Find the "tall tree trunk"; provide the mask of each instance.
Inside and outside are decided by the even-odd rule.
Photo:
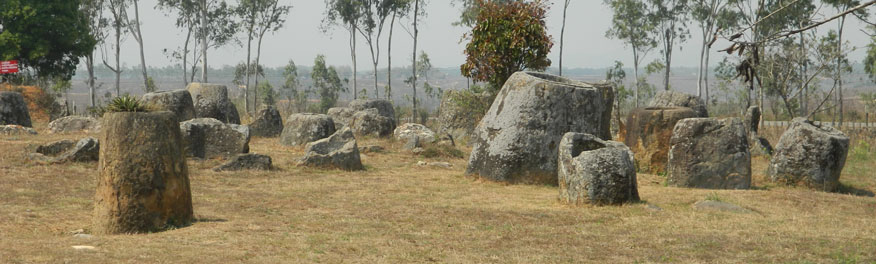
[[[668,44],[666,46],[667,48],[665,52],[665,60],[666,66],[665,64],[664,85],[664,89],[667,91],[671,90],[670,89],[670,79],[669,81],[670,76],[672,49],[672,44],[668,42],[669,40],[670,42],[669,37],[667,37],[667,42]]]
[[[387,54],[387,87],[385,92],[386,94],[387,100],[392,100],[391,90],[392,92],[391,83],[392,76],[391,73],[391,58],[392,52],[391,54],[392,40],[393,30],[397,12],[393,12],[389,30]]]
[[[95,88],[94,65],[94,51],[92,50],[86,58],[86,65],[89,77],[88,81],[90,98],[91,107],[96,107]]]
[[[187,31],[187,36],[183,47],[182,60],[183,80],[184,86],[188,86],[188,78],[187,69],[188,71],[187,60],[188,50],[189,44],[191,37],[192,31],[190,26]]]
[[[838,94],[837,98],[838,102],[838,114],[839,126],[842,126],[844,119],[844,112],[843,91],[842,68],[842,56],[837,56],[837,63],[836,76],[838,87]],[[837,50],[838,54],[842,54],[843,36],[843,32],[845,19],[845,15],[839,19],[838,37]]]
[[[259,73],[258,69],[260,61],[260,53],[262,44],[262,40],[265,33],[263,31],[259,36],[259,38],[257,46],[257,53],[255,59],[255,66],[256,71],[254,77],[255,77],[254,86],[255,87],[254,92],[254,102],[253,107],[254,107],[253,111],[255,112],[258,111],[258,91],[259,77]]]
[[[697,76],[697,96],[703,99],[703,85],[702,87],[703,80],[704,58],[705,60],[706,49],[708,40],[706,31],[703,28],[703,41],[701,47],[701,51],[699,61],[699,66]]]
[[[251,113],[250,106],[250,96],[249,98],[250,90],[250,84],[251,62],[251,44],[253,36],[252,37],[254,22],[249,20],[250,24],[247,33],[247,54],[246,63],[245,76],[246,82],[244,92],[244,102],[245,110],[249,113]]]
[[[202,68],[201,77],[201,81],[208,84],[207,64],[207,46],[207,19],[206,21],[207,13],[207,0],[201,0],[201,16],[200,20],[201,38]]]
[[[122,70],[120,67],[120,52],[121,30],[121,25],[117,23],[116,28],[116,36],[115,67],[116,83],[115,81],[116,95],[117,97],[120,96],[120,74]]]
[[[563,15],[561,31],[560,40],[559,62],[559,75],[562,76],[563,74],[563,56],[564,38],[564,34],[566,23],[566,17],[568,5],[570,4],[570,0],[565,0],[564,3]]]
[[[633,44],[632,49],[633,49],[634,61],[633,60],[634,65],[635,89],[634,99],[635,103],[635,108],[638,108],[640,104],[640,90],[641,84],[639,78],[639,68],[640,60],[638,50],[638,46],[634,45]]]
[[[412,69],[412,73],[413,82],[412,80],[413,101],[412,120],[416,123],[418,114],[417,105],[417,94],[416,90],[417,78],[417,56],[418,30],[417,26],[418,18],[418,12],[419,10],[418,5],[420,0],[414,0],[414,9],[413,32],[413,38]]]
[[[355,24],[350,24],[350,40],[351,52],[353,71],[352,70],[353,88],[353,100],[358,99],[357,72],[356,46],[356,28]]]
[[[135,22],[133,30],[132,30],[135,35],[135,40],[138,42],[140,50],[141,68],[144,84],[144,90],[147,92],[152,92],[149,82],[146,65],[144,51],[144,38],[143,40],[140,24],[139,15],[138,0],[133,0],[135,15]]]
[[[709,93],[709,77],[710,73],[709,69],[710,67],[709,63],[710,57],[708,46],[705,53],[704,69],[703,72],[703,84],[705,95],[706,106],[708,107],[709,102],[708,101],[710,100]]]

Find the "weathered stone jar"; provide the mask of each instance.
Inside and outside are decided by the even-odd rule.
[[[190,83],[186,89],[190,94],[195,108],[195,118],[214,118],[223,122],[223,123],[240,124],[240,119],[239,114],[234,104],[229,100],[226,86],[217,84],[201,83]]]
[[[784,132],[775,148],[775,154],[772,158],[768,170],[768,174],[773,181],[794,185],[801,184],[817,190],[834,191],[839,187],[839,179],[847,157],[850,140],[843,132],[827,125],[818,125],[804,118],[795,118],[788,129]]]
[[[592,135],[588,134],[570,132],[563,137],[558,149],[559,160],[558,164],[559,198],[561,202],[575,205],[588,204],[601,205],[620,204],[630,202],[636,202],[640,200],[637,188],[637,182],[636,171],[632,153],[623,143],[612,141],[602,140]]]
[[[697,117],[697,113],[693,109],[684,107],[648,107],[635,109],[630,112],[627,118],[626,127],[621,133],[619,140],[625,143],[634,153],[639,172],[656,174],[665,172],[672,134],[676,123],[683,119]]]
[[[671,186],[696,188],[717,189],[748,189],[751,185],[751,158],[749,150],[748,139],[742,121],[737,118],[718,119],[714,118],[688,118],[680,121],[676,124],[671,140],[667,172],[667,184]]]
[[[532,72],[517,72],[508,79],[476,129],[474,137],[474,142],[467,169],[467,174],[476,175],[489,180],[516,183],[557,184],[557,148],[564,134],[568,132],[578,132],[592,134],[604,139],[610,139],[609,122],[613,97],[611,86],[592,85],[548,74]]]
[[[105,114],[103,119],[98,172],[98,183],[96,192],[93,219],[94,232],[100,234],[141,233],[159,231],[172,226],[187,226],[193,219],[192,201],[187,167],[177,118],[173,113],[164,111],[143,113],[123,112]]]
[[[166,91],[162,91],[144,94],[142,97],[142,101],[157,111],[172,111],[177,117],[179,122],[181,122],[195,118],[196,113],[192,97],[188,90],[180,89],[181,90]]]

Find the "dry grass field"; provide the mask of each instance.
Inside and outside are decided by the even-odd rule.
[[[766,158],[754,158],[754,189],[744,191],[687,189],[664,187],[662,176],[639,174],[639,192],[644,202],[616,207],[571,207],[557,203],[557,187],[509,185],[480,181],[463,175],[466,159],[416,157],[402,150],[399,142],[364,140],[360,145],[382,145],[388,149],[385,153],[363,155],[366,172],[346,172],[295,167],[295,160],[303,154],[303,148],[283,148],[276,139],[255,139],[250,143],[252,152],[272,155],[277,170],[265,172],[219,173],[209,170],[221,160],[188,160],[196,222],[187,227],[150,234],[74,237],[72,231],[82,229],[89,234],[97,164],[39,165],[26,160],[25,145],[80,138],[86,134],[51,135],[43,133],[38,136],[0,136],[0,263],[426,263],[757,263],[876,263],[876,198],[870,196],[876,189],[876,155],[848,160],[841,180],[851,194],[827,193],[775,185],[765,180]],[[748,213],[696,210],[691,204],[707,199],[732,203],[748,209]],[[448,161],[454,165],[452,169],[416,165],[418,161]],[[76,250],[71,246],[92,245],[94,250]]]

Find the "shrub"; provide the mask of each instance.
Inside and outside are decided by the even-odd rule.
[[[106,106],[105,111],[108,112],[146,112],[149,110],[139,100],[134,97],[127,95],[123,95],[125,96],[116,97]]]
[[[465,157],[465,153],[458,149],[452,146],[443,144],[437,144],[431,145],[424,146],[424,151],[420,155],[426,158],[434,158],[438,157],[451,158],[460,158],[460,159]]]

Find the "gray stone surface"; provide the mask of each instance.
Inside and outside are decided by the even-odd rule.
[[[835,191],[839,185],[839,178],[845,163],[849,147],[849,138],[842,132],[825,124],[817,125],[804,118],[795,118],[788,129],[784,132],[775,148],[768,170],[768,174],[773,181],[789,184],[802,184],[814,189],[826,191]]]
[[[667,168],[667,182],[670,186],[713,189],[748,189],[751,185],[751,157],[749,151],[748,140],[743,123],[737,118],[718,119],[714,118],[689,118],[678,121],[672,135]]]
[[[184,89],[178,89],[180,90],[166,91],[161,91],[144,94],[142,97],[142,101],[153,110],[160,111],[169,111],[174,113],[180,122],[192,119],[196,117],[196,113],[193,98],[189,91]]]
[[[413,149],[422,147],[422,145],[419,137],[417,136],[406,137],[406,142],[403,146],[404,149],[411,150]]]
[[[660,174],[665,172],[673,129],[678,121],[687,118],[697,117],[696,111],[689,108],[683,107],[649,107],[635,109],[630,112],[627,118],[626,127],[620,133],[619,140],[625,143],[634,152],[637,163],[638,171],[653,174]]]
[[[194,157],[203,158],[226,157],[249,152],[250,129],[245,125],[227,124],[212,118],[197,118],[180,123],[179,127],[182,133],[188,155]]]
[[[759,124],[761,117],[761,112],[759,106],[752,106],[748,108],[744,117],[744,122],[745,128],[747,133],[756,135],[759,130]]]
[[[632,153],[627,146],[619,142],[603,140],[589,134],[569,132],[565,134],[558,148],[558,166],[559,198],[561,202],[578,205],[583,204],[594,204],[598,205],[611,204],[619,204],[640,201],[637,186],[636,170]]]
[[[392,121],[390,131],[396,127],[396,119],[394,107],[390,101],[383,99],[358,99],[351,101],[348,105],[348,107],[356,111],[363,111],[369,109],[376,109],[381,116],[388,118]]]
[[[394,126],[394,120],[390,118],[380,115],[378,110],[374,108],[370,108],[362,111],[357,111],[353,116],[349,125],[355,135],[359,136],[388,137],[393,134]]]
[[[292,146],[303,145],[321,139],[329,137],[336,132],[335,122],[328,115],[322,114],[300,113],[290,115],[287,119],[281,135],[281,144],[288,146]]]
[[[272,106],[266,106],[257,113],[253,122],[249,126],[253,137],[277,137],[283,132],[284,126],[282,118],[278,110]]]
[[[408,140],[413,137],[418,137],[420,141],[427,143],[431,143],[435,141],[436,137],[434,132],[432,130],[421,124],[411,123],[406,123],[399,126],[394,130],[393,134],[396,140],[404,142]]]
[[[594,134],[601,138],[610,139],[609,122],[612,106],[613,94],[610,86],[596,86],[548,74],[531,72],[517,72],[508,79],[488,111],[477,127],[472,150],[466,172],[489,180],[516,183],[557,184],[557,147],[566,132],[578,132]]]
[[[335,128],[340,129],[348,125],[351,121],[353,116],[357,111],[351,108],[347,107],[336,107],[328,109],[327,113],[332,119],[335,123]]]
[[[92,117],[80,116],[67,116],[52,121],[49,123],[47,128],[50,133],[64,133],[85,131],[88,132],[99,132],[101,127],[100,122],[98,119]]]
[[[38,134],[33,128],[21,126],[22,125],[0,125],[0,134],[5,135],[26,135],[24,134],[36,135]]]
[[[16,92],[2,91],[4,92],[0,92],[0,125],[20,125],[26,127],[32,127],[31,119],[29,113],[26,102],[20,93]]]
[[[697,113],[697,117],[709,117],[705,102],[700,98],[696,96],[674,91],[659,91],[650,102],[648,106],[651,107],[685,107],[693,109]]]
[[[272,159],[270,156],[259,154],[249,153],[247,154],[239,154],[235,156],[225,163],[213,168],[214,171],[228,171],[251,170],[272,170]]]
[[[304,166],[330,168],[335,168],[348,171],[363,170],[364,168],[361,162],[360,156],[356,140],[350,128],[344,128],[327,138],[312,142],[307,144],[306,148],[307,150],[305,156],[299,161],[298,166]]]
[[[53,164],[57,163],[76,162],[93,162],[99,160],[99,155],[100,145],[98,139],[91,137],[87,137],[75,142],[68,140],[64,140],[55,142],[37,147],[35,152],[29,154],[29,159],[39,162]]]
[[[213,118],[225,123],[236,124],[240,124],[240,118],[237,110],[233,103],[228,98],[227,89],[225,85],[203,83],[190,83],[186,89],[191,95],[195,109],[195,117],[200,118]]]
[[[472,109],[481,108],[485,111],[490,107],[490,95],[486,93],[472,94],[462,91],[445,90],[441,97],[441,102],[439,108],[437,133],[442,136],[447,135],[452,136],[456,142],[471,143],[471,139],[475,133],[475,129],[482,117],[484,113]]]

